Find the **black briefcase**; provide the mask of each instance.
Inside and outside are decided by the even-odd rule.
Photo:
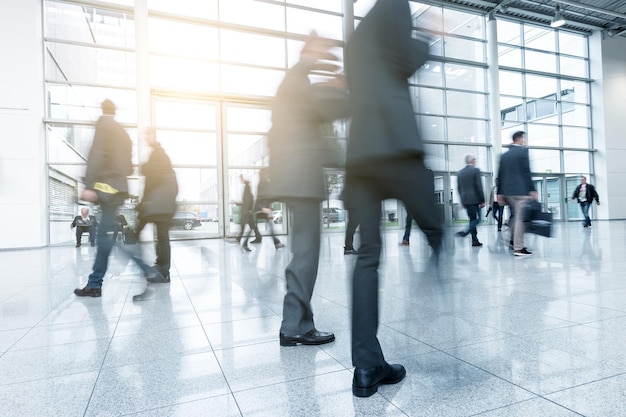
[[[553,217],[551,212],[543,212],[542,209],[541,202],[533,201],[527,205],[525,216],[525,233],[531,233],[546,237],[552,237],[552,231]]]

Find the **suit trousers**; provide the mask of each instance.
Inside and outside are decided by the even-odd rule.
[[[533,199],[528,195],[522,195],[520,196],[507,196],[506,199],[510,207],[512,215],[512,226],[510,221],[511,232],[513,237],[514,250],[520,250],[524,248],[524,235],[525,231],[524,218],[524,210],[527,203]]]
[[[381,203],[384,199],[395,198],[403,201],[408,211],[425,234],[436,259],[441,251],[443,232],[440,217],[434,202],[434,180],[432,171],[426,169],[420,157],[381,161],[364,166],[348,167],[345,196],[348,207],[360,226],[361,244],[352,279],[352,362],[356,368],[370,368],[383,365],[385,361],[377,335],[379,320],[379,280],[378,269],[382,245],[380,232],[381,214]]]
[[[353,244],[354,235],[358,226],[358,224],[351,214],[348,211],[348,221],[345,234],[345,244],[344,249],[354,249]]]
[[[169,232],[172,221],[172,215],[168,214],[163,214],[161,215],[153,215],[146,218],[141,218],[137,226],[136,233],[139,234],[143,229],[147,223],[153,223],[156,229],[155,253],[156,257],[155,264],[158,270],[164,277],[169,278],[170,276],[171,256],[171,248],[169,236]]]
[[[280,332],[288,336],[302,335],[314,329],[313,313],[310,304],[317,276],[321,240],[320,201],[316,199],[298,198],[285,201],[291,212],[291,228],[292,233],[290,243],[292,258],[285,271],[286,283],[286,292],[283,304],[283,317]]]

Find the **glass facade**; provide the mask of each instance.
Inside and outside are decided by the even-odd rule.
[[[194,213],[202,225],[191,229],[175,228],[173,238],[218,237],[237,234],[239,214],[236,202],[241,199],[240,173],[251,180],[255,194],[259,169],[269,163],[265,135],[270,125],[269,103],[288,68],[297,61],[303,37],[313,29],[336,42],[335,54],[342,55],[344,10],[340,0],[295,0],[273,1],[243,0],[148,0],[148,51],[136,51],[136,24],[131,1],[88,2],[47,0],[43,1],[47,138],[51,244],[70,241],[64,226],[78,210],[75,203],[81,189],[86,157],[93,138],[93,126],[100,114],[99,103],[107,97],[118,105],[117,120],[124,125],[133,141],[133,162],[137,167],[145,158],[146,149],[138,135],[137,52],[148,53],[151,121],[176,170],[180,184],[179,211]],[[498,47],[502,143],[507,144],[513,131],[527,130],[534,174],[593,175],[588,49],[586,36],[512,21],[498,20]],[[462,168],[464,155],[472,152],[485,176],[485,190],[490,189],[492,166],[490,125],[486,22],[484,16],[411,2],[415,27],[439,28],[430,34],[432,58],[410,80],[414,109],[427,149],[426,163],[435,172],[443,211],[457,202],[455,173]],[[327,209],[341,208],[340,194],[343,186],[343,171],[339,168],[327,171]],[[382,212],[390,227],[402,227],[402,204],[386,201]],[[348,122],[337,122],[325,131],[338,144],[340,161],[344,153]],[[132,195],[125,208],[129,216],[141,193],[142,179],[136,175],[130,178]],[[362,0],[354,4],[355,27],[376,1]],[[274,203],[282,221],[276,225],[279,232],[287,232],[288,207]],[[326,230],[343,230],[346,221],[324,223]]]

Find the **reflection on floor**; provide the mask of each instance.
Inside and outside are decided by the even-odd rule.
[[[278,339],[284,288],[284,268],[290,258],[288,247],[276,251],[268,238],[248,253],[222,239],[174,242],[172,283],[146,285],[133,265],[114,257],[104,284],[102,298],[76,298],[71,291],[85,283],[93,261],[94,248],[61,247],[0,252],[3,276],[0,285],[0,401],[5,416],[102,416],[125,415],[158,416],[561,416],[625,416],[626,376],[626,221],[596,222],[590,230],[577,223],[557,224],[554,239],[527,236],[526,244],[536,255],[517,259],[508,251],[506,233],[498,234],[492,225],[478,228],[483,247],[474,249],[469,238],[455,238],[449,229],[444,261],[437,275],[427,271],[428,249],[419,230],[414,229],[410,247],[399,246],[403,230],[386,231],[381,271],[381,321],[379,336],[388,361],[405,364],[408,377],[398,385],[381,387],[378,393],[365,400],[351,396],[350,323],[350,273],[356,257],[343,255],[343,235],[326,233],[323,238],[319,277],[313,301],[317,328],[336,332],[337,342],[319,347],[279,347]],[[133,302],[132,297],[146,289],[145,300]]]

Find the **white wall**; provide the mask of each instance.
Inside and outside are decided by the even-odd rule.
[[[1,0],[0,5],[0,50],[3,56],[0,69],[0,249],[44,246],[47,241],[47,189],[45,155],[45,143],[43,123],[44,111],[44,88],[42,30],[42,0]]]
[[[592,85],[592,115],[594,127],[594,146],[598,149],[594,161],[597,175],[596,184],[602,205],[598,209],[598,217],[604,219],[626,219],[626,161],[626,37],[618,37],[602,39],[602,35],[598,33],[593,35],[590,41],[591,76],[595,81]]]

